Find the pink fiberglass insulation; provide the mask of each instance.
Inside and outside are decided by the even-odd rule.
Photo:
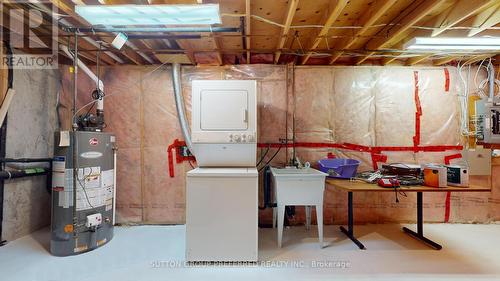
[[[238,65],[226,66],[182,67],[182,87],[187,114],[190,119],[191,97],[191,81],[199,79],[254,79],[258,85],[258,142],[263,143],[278,143],[280,139],[292,138],[294,127],[296,141],[319,143],[349,143],[367,146],[393,146],[412,147],[414,142],[416,117],[415,88],[415,71],[418,72],[418,97],[422,109],[420,139],[422,145],[454,145],[462,143],[460,135],[458,97],[463,87],[455,67],[448,67],[449,79],[447,83],[444,68],[430,67],[297,67],[293,69],[283,65]],[[167,147],[176,139],[182,139],[176,112],[169,66],[127,67],[104,67],[101,72],[105,87],[106,96],[105,100],[106,130],[116,134],[118,145],[117,217],[119,222],[183,223],[185,215],[185,174],[190,168],[189,163],[175,164],[175,178],[170,178],[168,174]],[[400,196],[400,203],[395,203],[395,194],[356,193],[355,210],[358,223],[415,221],[414,194],[410,193],[407,198]],[[452,194],[450,222],[488,222],[500,219],[500,185],[498,173],[493,178],[494,188],[492,193],[459,195]],[[346,149],[301,147],[294,150],[302,162],[309,161],[313,166],[330,152],[340,157],[348,157],[361,160],[360,171],[373,169],[371,153]],[[461,151],[432,152],[380,151],[387,159],[386,163],[425,163],[430,162],[443,163],[444,157]],[[346,193],[328,186],[325,195],[325,223],[346,223]],[[67,67],[62,67],[61,117],[63,129],[70,129],[72,95],[72,76]],[[425,194],[424,212],[426,221],[444,221],[445,194]],[[80,71],[78,81],[78,108],[90,102],[90,93],[96,86]],[[280,166],[292,157],[292,148],[282,148],[270,164]],[[261,211],[260,220],[264,223],[271,221],[271,211]],[[302,208],[298,208],[295,222],[302,223],[304,216]],[[278,149],[272,147],[262,163],[267,163]],[[267,149],[263,147],[258,149],[258,159]],[[475,180],[484,184],[490,184],[484,177]],[[485,79],[480,72],[478,80]]]

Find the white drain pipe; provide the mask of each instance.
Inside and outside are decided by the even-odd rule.
[[[77,62],[79,69],[83,70],[98,86],[100,91],[104,92],[104,88],[102,80],[101,80],[79,59],[77,59]],[[98,110],[103,111],[104,109],[104,99],[100,98],[102,99],[97,99],[96,104],[97,111]],[[67,46],[61,45],[59,45],[59,48],[69,57],[74,59],[74,57],[68,49]]]

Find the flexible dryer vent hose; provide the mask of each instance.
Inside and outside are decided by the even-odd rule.
[[[191,153],[191,154],[196,155],[192,145],[189,127],[186,117],[184,104],[184,100],[182,95],[181,82],[181,71],[179,62],[172,64],[172,77],[174,92],[176,106],[179,122],[183,136],[187,146]]]

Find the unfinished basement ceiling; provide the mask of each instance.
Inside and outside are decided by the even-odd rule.
[[[472,63],[497,56],[499,52],[432,52],[404,51],[402,45],[415,36],[464,37],[500,36],[500,1],[496,0],[290,0],[149,0],[51,0],[52,6],[57,7],[60,26],[57,42],[66,45],[72,34],[64,31],[62,26],[79,27],[92,26],[74,12],[74,5],[151,4],[184,4],[215,3],[220,5],[222,24],[213,27],[239,28],[239,32],[146,33],[128,32],[129,42],[119,51],[109,46],[115,34],[98,32],[82,34],[78,42],[81,55],[90,63],[95,62],[96,52],[101,41],[103,50],[102,63],[110,65],[146,65],[173,62],[207,65],[258,63],[282,63],[294,62],[299,65],[352,65],[371,64],[376,65],[399,64],[414,65],[418,63],[440,65],[459,60],[463,63]],[[15,8],[33,5],[49,7],[49,3],[27,4],[6,4]],[[43,25],[36,31],[47,37],[47,27]]]

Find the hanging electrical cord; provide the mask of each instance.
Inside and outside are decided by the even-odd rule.
[[[389,26],[401,26],[401,23],[390,23],[386,24],[379,24],[367,26],[368,27],[362,26],[333,26],[329,29],[354,29],[371,28],[375,28]],[[284,29],[285,25],[271,20],[257,15],[249,15],[253,18],[262,22],[277,26]],[[324,25],[293,25],[288,28],[294,29],[313,28],[324,28]],[[439,27],[419,26],[414,25],[409,28],[415,29],[428,30],[434,31],[439,29]],[[478,28],[471,26],[472,27],[464,26],[453,26],[446,29],[453,30],[472,30]],[[241,14],[234,14],[222,13],[221,16],[228,17],[241,17],[247,15]],[[486,29],[487,30],[496,30],[500,29],[500,27],[493,26]]]
[[[269,144],[267,147],[266,151],[265,151],[256,165],[257,166],[259,166],[263,160],[267,155],[270,149],[271,145]]]
[[[459,102],[461,110],[460,115],[460,132],[462,136],[467,137],[469,136],[469,133],[468,128],[469,130],[468,121],[468,91],[469,85],[468,80],[465,79],[463,75],[463,65],[461,61],[459,61],[457,65],[457,67],[458,75],[462,83],[462,91],[458,94]]]
[[[142,83],[144,79],[151,75],[167,64],[171,64],[171,62],[167,61],[166,61],[155,68],[149,72],[148,72],[139,79],[139,81],[132,81],[137,83],[132,83],[132,82],[121,86],[121,89],[126,90],[130,90],[129,88],[138,84]],[[97,102],[97,100],[93,100],[82,106],[77,110],[73,116],[73,118],[81,111],[91,105]],[[123,93],[119,91],[118,92],[119,88],[115,93],[107,94],[103,98],[108,98],[111,96],[113,96],[118,93]]]
[[[273,155],[265,164],[265,165],[258,169],[258,172],[260,172],[271,163],[272,159],[273,161],[274,159],[280,151],[283,146],[284,145],[280,145],[277,150]]]
[[[492,66],[492,62],[490,57],[487,66],[483,66],[483,64],[486,59],[481,62],[476,73],[475,80],[475,82],[479,71],[481,67],[485,68],[487,72],[487,78],[482,80],[479,84],[476,84],[477,86],[478,95],[482,98],[489,98],[489,94],[488,83],[490,79],[494,78],[494,73],[488,71],[489,67]],[[498,95],[500,92],[500,80],[496,79],[494,79],[494,83],[496,87],[494,91],[494,95]]]

